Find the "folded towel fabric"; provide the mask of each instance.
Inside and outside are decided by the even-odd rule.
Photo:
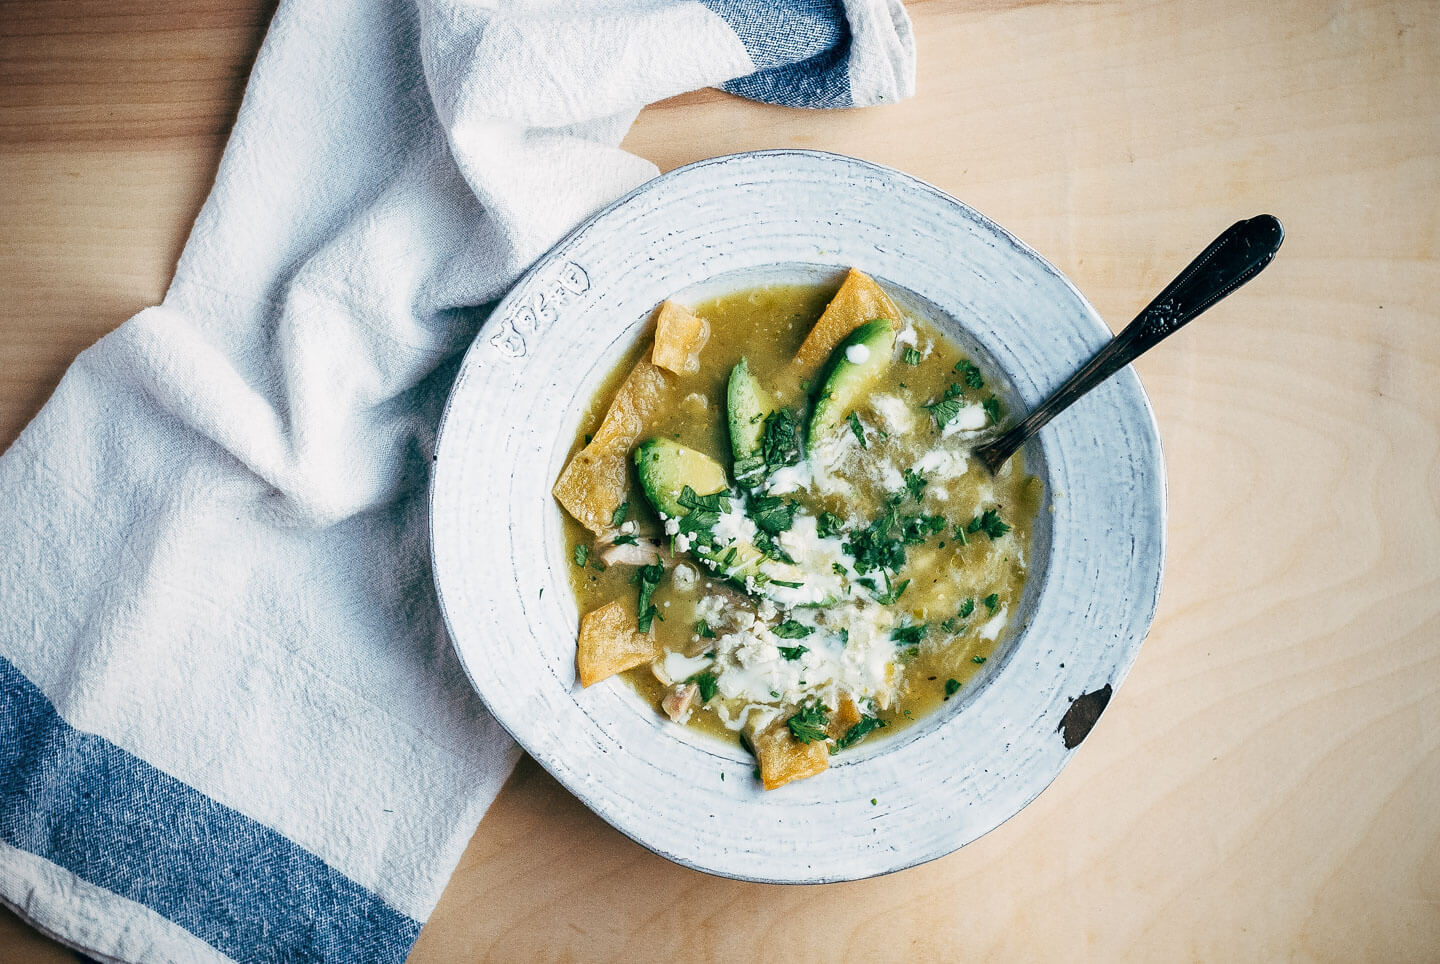
[[[915,53],[899,0],[732,0],[502,4],[439,0],[297,0],[281,4],[259,55],[221,167],[165,297],[82,354],[41,412],[0,461],[0,898],[43,930],[99,959],[133,961],[403,960],[473,830],[515,762],[518,751],[473,694],[451,651],[433,596],[426,539],[426,482],[436,422],[459,356],[518,273],[587,215],[657,172],[617,146],[643,104],[705,85],[792,107],[840,107],[894,101],[911,93]]]

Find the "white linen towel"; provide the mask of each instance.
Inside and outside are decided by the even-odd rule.
[[[0,460],[0,898],[57,938],[107,961],[399,961],[406,955],[469,837],[512,767],[518,752],[475,697],[452,652],[434,602],[425,532],[427,473],[438,415],[460,354],[516,276],[580,220],[657,172],[617,146],[643,104],[708,84],[789,106],[840,107],[893,101],[912,93],[915,51],[899,0],[662,0],[558,4],[407,0],[294,0],[281,5],[261,51],[218,175],[161,305],[143,311],[79,357],[41,413]]]

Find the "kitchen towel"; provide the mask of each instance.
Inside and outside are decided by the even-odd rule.
[[[890,102],[912,93],[915,53],[899,0],[738,0],[536,3],[430,0],[296,0],[280,4],[255,65],[224,159],[162,303],[140,313],[78,357],[47,404],[0,461],[0,896],[36,926],[97,959],[131,961],[402,961],[473,831],[519,754],[477,699],[452,653],[434,599],[426,541],[427,473],[438,416],[460,355],[516,276],[582,219],[657,172],[618,145],[643,104],[708,85],[783,106],[834,108]]]

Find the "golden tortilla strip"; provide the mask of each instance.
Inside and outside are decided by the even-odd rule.
[[[831,717],[827,731],[832,738],[838,739],[844,736],[849,730],[853,726],[861,721],[862,715],[856,703],[849,695],[845,694],[839,699],[837,708]]]
[[[821,740],[806,744],[794,739],[785,720],[781,719],[754,735],[751,740],[760,767],[762,786],[767,790],[775,789],[792,781],[811,777],[828,769],[830,753],[828,742]]]
[[[629,479],[629,454],[667,393],[669,376],[643,357],[634,367],[617,392],[590,443],[572,457],[561,473],[552,490],[553,495],[574,518],[597,535],[605,532],[615,511],[626,496]]]
[[[692,374],[699,371],[700,365],[699,355],[710,337],[710,327],[707,321],[683,306],[667,300],[663,302],[658,309],[652,359],[655,365],[679,374]]]
[[[661,654],[661,647],[651,634],[641,634],[636,628],[635,617],[617,602],[611,602],[587,614],[582,618],[578,640],[576,663],[580,682],[586,687],[626,670],[658,658]]]
[[[882,318],[890,320],[893,328],[898,328],[902,322],[899,309],[877,282],[855,268],[851,268],[839,289],[796,353],[794,363],[802,379],[809,378],[816,374],[838,344],[858,326]]]

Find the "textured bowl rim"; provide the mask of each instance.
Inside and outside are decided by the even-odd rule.
[[[943,857],[991,831],[1026,807],[1057,778],[1072,755],[1074,748],[1003,815],[959,842],[949,842],[893,863],[855,873],[747,873],[731,867],[718,867],[692,854],[678,853],[647,837],[628,817],[603,805],[591,788],[566,777],[553,753],[534,744],[531,733],[497,711],[486,693],[486,674],[478,674],[465,653],[445,585],[437,510],[444,497],[445,467],[453,460],[441,458],[466,377],[486,343],[496,344],[495,325],[529,294],[537,279],[593,232],[630,207],[710,168],[739,164],[814,160],[843,164],[928,193],[942,204],[951,205],[1010,247],[1030,268],[1061,284],[1096,337],[1108,340],[1112,333],[1085,296],[1063,272],[1006,229],[943,190],[919,178],[879,164],[831,152],[795,149],[774,149],[717,156],[688,164],[654,177],[587,218],[535,262],[496,305],[464,354],[438,424],[429,490],[428,524],[435,590],[445,624],[460,663],[478,694],[516,742],[594,813],[641,846],[686,867],[734,879],[767,883],[821,883],[860,879],[896,872]],[[1126,367],[1108,383],[1124,393],[1138,420],[1132,427],[1153,450],[1154,456],[1143,465],[1154,515],[1150,560],[1154,563],[1144,596],[1133,601],[1133,633],[1109,675],[1108,685],[1116,689],[1125,679],[1154,620],[1164,571],[1168,493],[1158,429],[1150,402],[1134,370]],[[1018,642],[1028,626],[1010,632]],[[987,689],[997,677],[986,677],[979,686]]]

